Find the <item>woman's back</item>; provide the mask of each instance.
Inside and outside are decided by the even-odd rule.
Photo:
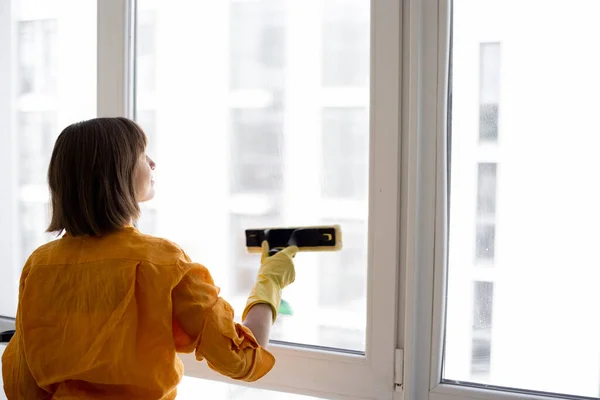
[[[33,253],[24,269],[19,314],[22,331],[22,351],[39,386],[49,389],[58,398],[68,394],[77,396],[78,389],[83,389],[85,393],[114,398],[113,385],[118,385],[118,395],[123,398],[171,398],[167,395],[179,382],[182,369],[176,354],[172,330],[172,314],[171,293],[184,273],[177,265],[182,251],[167,241],[140,234],[135,228],[127,228],[102,238],[67,236],[43,246]]]
[[[52,393],[55,398],[101,399],[173,399],[183,372],[182,362],[176,356],[177,351],[190,352],[195,350],[198,360],[206,357],[210,366],[235,379],[254,380],[264,375],[273,365],[272,356],[257,344],[249,330],[232,322],[231,307],[220,298],[208,271],[200,265],[192,263],[178,246],[168,241],[142,234],[134,227],[126,227],[119,231],[101,238],[66,236],[41,247],[33,253],[26,264],[22,275],[17,325],[19,329],[3,355],[6,363],[20,365],[19,371],[5,378],[5,385],[13,384],[15,390],[32,392],[22,394],[25,399],[48,398]],[[203,336],[212,346],[205,350],[200,342]],[[196,315],[186,315],[190,310]]]

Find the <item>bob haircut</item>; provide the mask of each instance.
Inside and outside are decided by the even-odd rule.
[[[147,139],[142,129],[134,121],[120,117],[118,118],[97,118],[72,124],[64,129],[56,140],[48,170],[48,180],[51,197],[52,216],[47,232],[55,232],[59,235],[64,231],[73,236],[102,236],[120,229],[139,218],[140,209],[135,197],[134,170],[140,156],[146,151]]]

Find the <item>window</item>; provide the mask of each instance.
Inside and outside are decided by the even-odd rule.
[[[155,91],[156,79],[156,39],[155,35],[157,19],[154,10],[141,8],[137,16],[139,19],[137,27],[138,33],[136,37],[137,51],[136,58],[137,84],[141,89],[150,92]]]
[[[49,220],[49,206],[48,201],[42,201],[34,199],[22,199],[19,204],[19,211],[20,223],[18,226],[20,233],[20,238],[21,246],[20,251],[17,255],[18,259],[24,263],[32,252],[39,246],[54,238],[52,235],[44,232],[46,227],[44,223]]]
[[[349,309],[365,307],[361,304],[365,294],[364,279],[366,275],[366,249],[365,223],[361,221],[337,221],[342,226],[344,251],[338,256],[334,253],[324,254],[320,264],[319,273],[319,304],[324,307],[331,306]],[[325,221],[326,226],[334,221]],[[343,281],[342,285],[338,284]]]
[[[486,282],[476,281],[474,284],[473,307],[472,349],[471,352],[471,373],[476,381],[484,381],[489,377],[491,360],[493,297],[493,282]]]
[[[477,210],[478,216],[485,217],[494,217],[496,210],[496,175],[497,165],[494,163],[480,163],[478,166],[477,199]]]
[[[19,53],[19,63],[18,67],[20,72],[19,77],[21,95],[31,94],[46,95],[53,95],[56,91],[56,81],[57,59],[56,55],[57,45],[57,22],[56,18],[47,18],[49,19],[24,20],[18,21],[18,27],[19,39],[18,43]]]
[[[335,0],[323,0],[322,5],[323,9],[322,36],[322,77],[324,86],[351,87],[358,87],[368,85],[369,67],[369,22],[363,17],[368,11],[366,2]]]
[[[477,192],[477,218],[475,235],[476,239],[476,260],[480,262],[483,261],[494,262],[496,238],[496,221],[495,217],[496,211],[496,177],[497,163],[478,163],[478,169]]]
[[[476,256],[477,260],[493,260],[495,252],[495,226],[492,224],[481,223],[477,225],[476,232]]]
[[[26,259],[36,247],[55,238],[45,231],[49,221],[49,197],[46,180],[47,169],[55,139],[63,128],[69,124],[96,115],[96,0],[66,1],[50,0],[42,3],[32,0],[0,0],[0,101],[0,187],[0,258],[0,317],[15,318],[19,276]]]
[[[500,43],[482,43],[480,47],[480,87],[479,136],[481,141],[490,141],[494,142],[498,140],[498,125],[500,92]]]
[[[20,134],[17,139],[19,150],[19,182],[22,187],[32,185],[42,186],[46,184],[46,173],[51,154],[57,134],[56,112],[52,111],[26,111],[19,113],[18,118],[19,125],[18,126]]]
[[[503,1],[429,0],[417,2],[422,8],[409,7],[405,30],[411,33],[408,42],[407,108],[402,115],[406,125],[403,148],[409,159],[402,169],[407,188],[402,235],[415,235],[405,247],[406,272],[405,365],[410,365],[405,382],[412,398],[435,400],[467,399],[488,400],[571,398],[597,399],[600,395],[600,294],[598,288],[600,273],[595,262],[597,236],[595,227],[600,223],[599,196],[595,183],[599,171],[595,156],[600,143],[595,110],[600,108],[599,58],[596,51],[600,36],[600,2],[577,0],[573,8],[543,2],[544,15],[540,18],[540,2],[529,1],[514,3]],[[530,29],[535,18],[535,30]]]
[[[361,108],[325,108],[322,113],[323,125],[322,145],[323,149],[322,158],[322,166],[323,174],[321,184],[321,189],[324,196],[329,198],[363,200],[367,193],[368,179],[367,175],[368,171],[368,110]]]
[[[230,11],[227,18],[230,29],[229,34],[231,35],[229,49],[231,64],[230,73],[232,89],[260,89],[274,93],[280,92],[284,88],[286,57],[286,12],[285,1],[273,0],[259,0],[254,2],[238,1],[232,1],[230,5]]]
[[[302,24],[319,23],[326,25],[335,13],[344,9],[342,3],[333,3],[308,15],[294,15],[292,3],[279,1],[233,2],[212,17],[209,28],[216,34],[230,33],[229,43],[220,43],[219,49],[209,47],[213,37],[187,27],[182,37],[176,31],[183,22],[181,13],[169,14],[171,6],[140,0],[140,12],[161,16],[151,28],[138,22],[138,57],[155,59],[161,66],[156,75],[155,92],[144,86],[143,76],[137,76],[136,104],[151,104],[151,99],[172,96],[180,101],[156,104],[149,119],[149,109],[139,109],[140,125],[155,126],[150,139],[161,143],[156,200],[148,207],[153,209],[154,229],[147,232],[164,237],[177,237],[185,225],[197,225],[225,239],[215,243],[213,235],[193,241],[186,235],[182,244],[192,256],[213,270],[212,263],[219,266],[216,279],[225,297],[241,312],[256,277],[259,256],[245,254],[244,229],[274,226],[315,225],[324,220],[341,224],[337,214],[324,207],[328,197],[350,198],[356,202],[348,217],[357,223],[342,226],[346,246],[336,254],[301,254],[297,282],[283,293],[294,309],[294,318],[279,318],[272,339],[286,342],[364,352],[366,329],[366,256],[369,126],[368,91],[362,107],[347,108],[317,106],[323,86],[319,76],[290,66],[310,60],[318,66],[333,61],[324,58],[317,43],[340,45],[344,37],[320,34],[309,37],[303,35]],[[368,54],[368,1],[350,1],[358,12],[343,20],[345,32],[365,36],[357,43],[342,46],[359,50],[344,53],[347,65],[354,65],[362,54]],[[350,350],[341,347],[351,342],[342,336],[322,334],[324,328],[339,328],[339,332],[362,332],[363,338],[353,342]],[[172,192],[158,187],[177,180],[184,169],[189,183]],[[175,57],[159,44],[176,41],[189,49]],[[362,68],[359,82],[348,81],[345,85],[367,85],[370,71]],[[178,210],[187,208],[181,197],[197,198],[183,217]],[[176,121],[180,120],[181,128],[168,128],[160,121]],[[163,144],[167,139],[186,144],[185,148]],[[182,102],[199,111],[182,113]],[[153,55],[145,43],[150,41],[158,44]],[[201,10],[190,6],[189,14],[194,15]],[[181,64],[189,65],[190,71],[181,71]],[[152,40],[143,36],[150,31]],[[297,321],[304,321],[300,329]]]
[[[396,17],[372,24],[386,14],[400,16],[397,2],[376,3],[377,18],[371,14],[371,1],[354,0],[302,3],[286,0],[187,2],[183,8],[152,0],[137,0],[136,51],[133,115],[157,145],[157,198],[145,205],[139,228],[179,243],[193,259],[208,266],[223,295],[240,315],[259,268],[259,256],[246,252],[244,232],[248,228],[341,224],[344,249],[335,253],[302,253],[297,256],[296,282],[282,293],[293,309],[293,316],[280,315],[272,330],[273,348],[279,368],[259,383],[260,387],[287,390],[319,396],[341,395],[379,398],[391,395],[395,319],[368,310],[371,303],[381,310],[394,308],[395,263],[395,201],[398,155],[398,99],[389,83],[398,78],[399,64],[386,58],[399,52],[399,25]],[[203,364],[182,355],[189,378],[220,379]],[[154,81],[149,84],[142,60],[154,60]],[[371,98],[381,98],[386,107],[371,107]],[[373,64],[379,73],[370,75]],[[374,132],[371,118],[378,121]],[[245,392],[237,385],[230,390]]]
[[[231,109],[231,159],[232,163],[231,186],[232,191],[240,193],[253,192],[279,192],[283,186],[283,163],[281,151],[283,144],[282,130],[283,126],[282,121],[283,117],[282,113],[269,109],[248,109]]]
[[[398,64],[383,58],[398,52],[398,35],[389,39],[371,32],[400,32],[396,19],[372,25],[371,3],[365,0],[327,1],[306,5],[281,0],[232,1],[201,5],[189,3],[184,10],[151,0],[109,2],[54,0],[43,4],[34,0],[0,0],[0,50],[9,56],[0,60],[0,99],[0,164],[9,173],[0,177],[5,190],[0,197],[1,246],[0,316],[14,318],[19,274],[24,261],[34,248],[55,237],[44,232],[49,218],[46,172],[51,151],[58,133],[69,123],[99,115],[126,115],[135,117],[149,137],[148,151],[158,163],[157,199],[141,206],[143,215],[137,225],[142,231],[165,235],[182,245],[194,259],[224,268],[212,268],[215,278],[239,313],[258,268],[258,256],[246,254],[243,244],[243,229],[259,226],[341,223],[345,239],[343,251],[333,254],[301,254],[304,266],[295,285],[284,293],[295,309],[294,318],[282,317],[274,328],[274,339],[287,346],[277,358],[285,361],[290,349],[328,350],[312,364],[318,370],[341,358],[352,371],[338,375],[369,377],[390,384],[389,368],[367,368],[360,365],[384,365],[392,360],[393,318],[368,319],[367,303],[371,301],[393,309],[393,290],[369,290],[368,281],[377,287],[391,285],[395,256],[392,243],[395,208],[380,195],[369,196],[369,186],[383,185],[393,192],[397,179],[381,172],[371,183],[369,171],[380,165],[392,166],[398,162],[395,89],[371,89],[371,82],[388,82],[398,76]],[[370,160],[371,113],[376,116],[381,132],[393,133],[378,140],[377,160]],[[336,392],[371,396],[382,391],[383,386],[345,387],[339,381]],[[375,246],[385,246],[385,250],[368,253],[368,237],[390,230]],[[124,10],[135,9],[135,34],[126,31]],[[371,97],[384,96],[391,109],[370,108]],[[398,5],[389,3],[375,9],[382,16],[388,11],[399,14]],[[378,342],[369,349],[370,330],[377,328]],[[331,380],[317,383],[316,390],[331,391]],[[376,59],[379,72],[374,78],[370,70]],[[210,246],[216,236],[225,238],[219,246]],[[132,47],[132,60],[124,57],[126,46]],[[380,42],[377,52],[371,50],[372,41]],[[123,72],[130,66],[134,72],[131,77]],[[306,26],[317,27],[307,36]]]

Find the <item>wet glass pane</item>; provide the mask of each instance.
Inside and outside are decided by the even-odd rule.
[[[149,233],[166,237],[180,244],[194,260],[208,266],[225,299],[232,303],[239,318],[257,273],[260,257],[246,252],[244,230],[251,228],[339,224],[345,241],[342,251],[334,253],[302,253],[296,257],[296,282],[284,291],[283,296],[293,307],[293,315],[280,315],[272,331],[275,340],[361,352],[365,351],[369,148],[369,82],[370,2],[366,0],[329,0],[307,3],[285,0],[198,2],[165,2],[138,0],[136,117],[149,136],[157,166],[156,199],[144,205],[140,228]]]

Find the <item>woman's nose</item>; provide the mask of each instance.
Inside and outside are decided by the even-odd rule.
[[[147,160],[149,165],[152,170],[154,170],[156,167],[156,163],[148,156],[147,155]]]

